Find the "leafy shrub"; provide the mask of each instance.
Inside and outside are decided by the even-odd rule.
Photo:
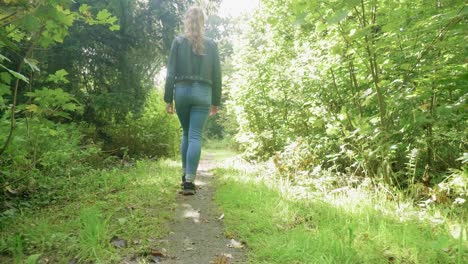
[[[22,104],[18,106],[18,115],[22,116],[16,119],[12,140],[2,155],[0,163],[4,193],[11,197],[20,197],[40,194],[45,199],[49,199],[47,191],[43,196],[41,192],[58,186],[60,181],[56,181],[57,177],[63,178],[78,175],[89,168],[88,162],[98,159],[101,153],[99,146],[83,142],[83,135],[80,131],[80,124],[70,123],[71,116],[80,113],[82,108],[72,95],[59,88],[54,89],[48,88],[43,88],[26,93],[30,100],[28,104]],[[5,142],[10,130],[10,113],[2,115],[0,130],[1,142]],[[62,84],[68,82],[65,78],[66,72],[58,70],[55,74],[49,75],[48,80],[55,84]]]
[[[466,148],[466,114],[463,108],[467,97],[466,92],[467,76],[464,70],[466,63],[459,54],[466,54],[463,43],[464,2],[458,0],[435,7],[427,8],[422,1],[417,1],[410,7],[397,2],[339,1],[331,5],[318,1],[291,1],[287,4],[277,1],[265,0],[262,8],[254,15],[255,22],[243,32],[236,47],[238,56],[234,57],[234,73],[229,106],[235,114],[239,127],[236,137],[247,157],[264,160],[274,157],[277,167],[287,174],[309,171],[317,166],[340,173],[345,173],[368,177],[402,189],[416,183],[429,187],[445,181],[453,169],[460,171],[461,162],[456,160]],[[402,14],[417,17],[416,21],[402,20],[398,17]],[[375,21],[363,19],[372,13]],[[430,47],[415,44],[432,43]],[[433,31],[440,35],[434,39]]]
[[[180,126],[175,115],[168,115],[165,111],[165,105],[162,101],[161,96],[158,92],[154,91],[149,95],[145,106],[144,111],[140,117],[135,117],[132,115],[128,115],[124,122],[113,124],[102,129],[101,133],[105,134],[104,150],[110,153],[121,157],[128,156],[137,158],[142,157],[158,158],[164,156],[174,156],[178,149],[178,143],[180,139]]]
[[[24,118],[18,120],[14,138],[11,145],[2,156],[0,163],[2,170],[4,184],[9,187],[10,193],[16,195],[25,195],[33,191],[47,178],[60,176],[61,177],[74,175],[78,174],[87,168],[87,161],[92,160],[96,157],[101,154],[99,146],[93,145],[82,146],[81,142],[83,137],[79,129],[79,126],[75,124],[59,124],[46,119],[28,119]],[[7,126],[1,126],[0,131],[0,135],[5,135],[9,132],[6,130]]]

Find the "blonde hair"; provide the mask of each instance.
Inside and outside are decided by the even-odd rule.
[[[190,40],[192,44],[193,52],[199,55],[203,55],[204,51],[204,34],[205,26],[204,28],[205,19],[203,11],[200,7],[192,6],[186,12],[184,21],[185,37]]]

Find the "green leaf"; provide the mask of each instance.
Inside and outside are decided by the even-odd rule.
[[[12,80],[12,76],[8,73],[7,72],[3,72],[1,73],[0,74],[0,80],[9,85],[10,84]]]
[[[66,9],[61,6],[57,6],[56,8],[58,12],[58,14],[61,14],[58,17],[58,21],[64,25],[68,27],[72,25],[75,19],[76,15],[71,13],[72,12],[68,9]]]
[[[0,97],[4,95],[9,95],[11,94],[10,87],[6,85],[2,84],[0,84]]]
[[[90,6],[86,4],[82,4],[79,8],[79,12],[83,14],[85,14],[89,12],[91,8]]]
[[[106,23],[107,21],[112,15],[107,9],[104,9],[98,12],[97,17],[96,17],[99,22],[101,22]]]
[[[47,80],[57,84],[62,83],[69,83],[69,82],[66,77],[68,74],[68,72],[66,70],[62,69],[57,71],[55,72],[57,73],[49,75],[48,79]]]
[[[0,68],[1,67],[7,70],[10,74],[16,78],[21,80],[27,83],[29,83],[29,81],[27,77],[15,71],[11,70],[4,66],[5,65],[0,64]]]
[[[60,134],[59,131],[58,131],[54,129],[49,129],[49,135],[54,136],[58,136]]]
[[[120,25],[112,25],[109,29],[112,31],[116,31],[120,30]]]
[[[39,109],[37,105],[33,104],[30,104],[26,106],[26,110],[32,113],[34,113],[38,112]]]
[[[14,41],[17,42],[21,42],[26,36],[26,34],[20,30],[14,25],[11,24],[6,27],[8,33],[8,37]]]
[[[24,62],[30,67],[32,71],[36,71],[37,72],[41,70],[37,67],[37,61],[33,59],[28,59],[24,58]]]
[[[2,60],[8,60],[6,61],[11,62],[11,60],[10,59],[6,57],[1,54],[0,55],[0,62],[4,61]]]
[[[319,21],[319,22],[316,23],[316,30],[317,32],[321,32],[325,30],[326,30],[327,26],[327,25]]]
[[[71,119],[71,118],[70,114],[69,114],[65,112],[60,112],[62,111],[55,113],[55,116],[61,117],[67,119]]]
[[[340,22],[348,16],[349,10],[346,9],[341,11],[334,16],[327,20],[327,23],[331,24],[335,24]]]
[[[12,74],[14,77],[19,79],[27,83],[29,83],[29,79],[25,76],[15,71],[9,70],[8,70],[10,74]]]
[[[78,107],[77,104],[73,103],[67,103],[65,104],[61,107],[65,110],[71,111],[75,111]]]

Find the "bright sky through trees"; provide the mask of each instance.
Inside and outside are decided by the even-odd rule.
[[[242,14],[243,13],[250,13],[258,6],[259,2],[258,0],[223,0],[220,6],[219,13],[221,17],[229,16],[236,17]]]

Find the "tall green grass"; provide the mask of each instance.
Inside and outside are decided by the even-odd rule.
[[[261,170],[255,172],[255,167],[249,171],[236,169],[226,165],[215,171],[218,186],[216,200],[224,212],[227,232],[230,236],[234,235],[248,245],[250,263],[422,263],[466,263],[467,259],[466,224],[459,219],[452,219],[436,210],[423,210],[413,206],[411,201],[400,201],[388,199],[384,192],[366,187],[356,187],[332,194],[315,192],[277,180],[268,180]],[[459,225],[462,236],[452,235],[449,230],[450,225]]]
[[[0,263],[34,263],[47,260],[51,263],[68,263],[73,260],[82,263],[116,263],[127,257],[144,253],[150,251],[152,241],[168,233],[167,223],[172,218],[171,209],[174,205],[178,187],[179,175],[178,164],[172,161],[137,161],[136,166],[91,172],[86,175],[66,179],[70,183],[58,185],[66,187],[58,192],[64,197],[50,197],[57,201],[43,207],[37,206],[21,207],[12,214],[2,214],[0,220],[1,227],[0,236]],[[117,248],[111,242],[113,236],[127,241],[127,247]],[[34,199],[27,202],[33,205]]]
[[[105,219],[101,210],[95,206],[94,206],[83,209],[80,213],[79,218],[80,223],[79,238],[79,243],[80,248],[79,255],[80,259],[93,259],[100,263],[104,262],[105,259],[100,259],[110,253],[110,245],[108,241],[109,225],[109,219]]]

